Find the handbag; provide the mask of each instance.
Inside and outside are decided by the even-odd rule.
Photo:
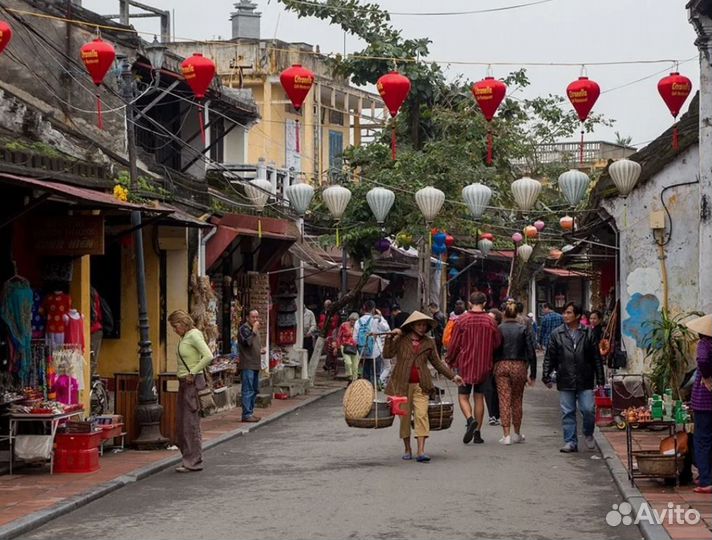
[[[194,384],[196,385],[199,414],[204,417],[210,414],[217,406],[214,397],[212,386],[209,382],[209,374],[205,372],[195,375]],[[181,361],[190,373],[190,369],[183,359],[178,346],[178,355]]]
[[[343,353],[349,355],[353,355],[357,354],[357,347],[354,345],[343,345]]]

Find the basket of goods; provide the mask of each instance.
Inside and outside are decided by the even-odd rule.
[[[391,411],[391,407],[389,401],[378,401],[374,399],[375,393],[373,386],[368,380],[360,379],[351,384],[346,391],[343,399],[344,413],[346,422],[350,427],[375,429],[389,427],[393,424],[394,417]]]
[[[659,477],[676,477],[682,470],[684,466],[684,459],[677,458],[673,455],[666,455],[657,450],[645,450],[641,451],[634,451],[633,454],[636,460],[638,466],[638,470],[641,474]]]
[[[452,425],[453,419],[454,406],[452,402],[438,401],[429,401],[428,414],[430,429],[435,431],[448,429]]]

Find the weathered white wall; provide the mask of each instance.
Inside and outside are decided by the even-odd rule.
[[[652,211],[663,209],[660,200],[662,188],[679,183],[693,181],[698,177],[699,158],[697,146],[693,146],[643,185],[638,186],[626,199],[614,198],[604,201],[603,206],[615,219],[619,230],[622,327],[623,336],[629,359],[628,370],[635,373],[643,371],[644,353],[642,349],[648,329],[644,322],[658,317],[663,305],[663,290],[661,269],[657,246],[653,239],[649,218]],[[665,200],[672,219],[672,238],[666,247],[669,290],[668,298],[670,308],[673,313],[698,309],[699,288],[699,185],[674,187],[666,191]],[[669,222],[666,231],[671,231]]]

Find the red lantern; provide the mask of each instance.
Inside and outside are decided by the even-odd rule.
[[[441,231],[437,228],[433,228],[431,231],[431,236],[433,236],[433,237],[439,233]]]
[[[560,225],[562,229],[569,231],[573,229],[574,223],[574,218],[571,218],[573,217],[567,215],[567,216],[562,217],[560,220]]]
[[[676,122],[678,114],[684,103],[691,92],[692,86],[691,80],[677,72],[672,72],[669,76],[665,77],[658,82],[658,90],[662,98],[665,102]],[[672,144],[675,151],[679,150],[679,138],[677,125],[675,125],[673,133],[673,140]]]
[[[453,244],[454,246],[455,241],[454,237],[447,233],[445,241],[445,245],[450,248]]]
[[[524,232],[526,237],[530,239],[538,238],[537,237],[539,233],[539,232],[537,228],[531,225],[525,227]]]
[[[487,240],[494,241],[495,239],[492,233],[483,233],[480,235],[480,239],[485,239]]]
[[[583,125],[600,94],[600,88],[598,84],[584,76],[580,76],[578,80],[569,84],[567,88],[567,96],[575,109],[581,123],[580,162],[581,167],[583,164],[583,152],[584,134]]]
[[[475,99],[483,114],[488,123],[491,122],[498,108],[506,94],[507,87],[503,82],[495,79],[494,77],[489,76],[473,85],[471,89]],[[487,164],[492,165],[492,158],[493,136],[490,128],[488,126],[487,151]]]
[[[380,77],[377,82],[377,89],[387,107],[393,119],[396,117],[400,108],[406,99],[411,88],[411,83],[409,79],[403,75],[394,71]],[[391,142],[392,150],[392,158],[396,160],[396,140],[395,119],[392,122],[392,138]]]
[[[98,37],[92,41],[82,46],[80,50],[81,58],[94,83],[97,87],[97,109],[98,117],[97,121],[99,129],[103,129],[103,124],[102,105],[98,88],[102,84],[107,72],[113,64],[116,56],[114,46]]]
[[[299,111],[314,82],[315,78],[314,73],[298,64],[294,64],[293,66],[283,71],[280,75],[280,82],[285,92],[291,101],[295,109]],[[299,120],[297,119],[295,125],[295,130],[296,152],[300,153],[300,131]]]
[[[2,53],[11,40],[13,33],[11,28],[8,23],[4,21],[0,21],[0,53]]]
[[[205,57],[200,53],[194,53],[192,56],[184,60],[181,64],[181,70],[184,78],[198,100],[204,99],[206,93],[211,84],[216,72],[216,67],[213,61]],[[205,146],[205,132],[203,112],[203,107],[199,103],[199,118],[202,142]]]

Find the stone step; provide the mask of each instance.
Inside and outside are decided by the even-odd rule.
[[[290,398],[296,396],[305,394],[308,382],[309,381],[298,379],[296,380],[292,380],[288,382],[276,384],[274,386],[274,393],[287,393]]]

